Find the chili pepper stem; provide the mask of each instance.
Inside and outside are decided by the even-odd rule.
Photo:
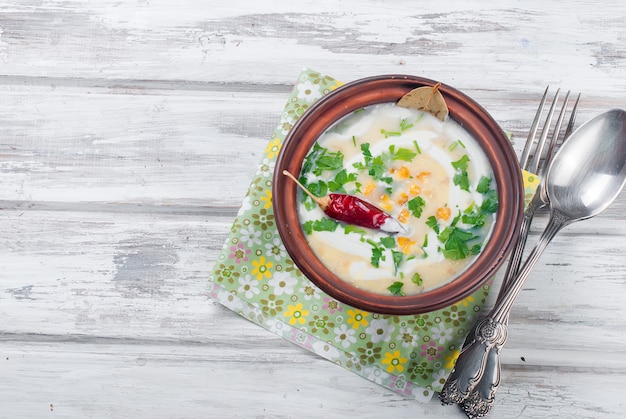
[[[292,175],[289,171],[283,169],[283,175],[287,176],[297,184],[315,203],[324,211],[327,209],[330,201],[330,197],[318,197],[312,194],[305,186],[300,183],[296,177]]]

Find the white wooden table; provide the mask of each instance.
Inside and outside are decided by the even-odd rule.
[[[0,418],[86,417],[275,418],[319,417],[404,418],[464,416],[458,408],[405,399],[285,341],[232,313],[207,297],[207,279],[299,70],[305,65],[344,81],[377,74],[408,73],[436,79],[457,87],[480,102],[512,137],[519,154],[541,93],[547,84],[583,93],[579,122],[610,107],[626,107],[626,5],[622,0],[557,2],[530,0],[420,2],[410,1],[226,1],[181,0],[132,2],[28,1],[0,2]],[[626,406],[626,192],[600,217],[568,227],[549,247],[514,308],[510,336],[503,353],[503,382],[491,417],[623,417]],[[533,230],[531,241],[537,237],[545,216]]]

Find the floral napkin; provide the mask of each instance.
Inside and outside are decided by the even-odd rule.
[[[295,122],[315,101],[341,85],[340,81],[305,68],[298,79],[285,107],[273,136],[269,142],[238,214],[216,263],[209,284],[209,295],[238,314],[276,334],[347,369],[406,397],[426,401],[442,388],[458,356],[460,347],[482,308],[491,286],[491,282],[458,303],[440,310],[420,315],[404,316],[383,315],[359,310],[335,300],[313,285],[299,270],[287,254],[276,228],[272,208],[272,177],[276,158],[286,135]],[[524,175],[527,196],[532,193],[539,180],[529,174]]]

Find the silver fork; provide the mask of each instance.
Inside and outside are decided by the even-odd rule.
[[[440,395],[441,404],[461,403],[467,415],[471,418],[482,417],[490,411],[500,382],[500,351],[507,338],[506,328],[495,330],[479,321],[471,332],[451,374],[444,386]],[[567,92],[546,153],[544,150],[555,110],[558,102],[559,90],[555,94],[544,124],[540,138],[536,140],[537,129],[544,107],[548,93],[549,87],[545,91],[532,124],[520,162],[520,166],[544,179],[552,157],[558,145],[559,136],[566,111],[570,92]],[[519,236],[508,264],[497,300],[501,298],[512,279],[518,271],[530,226],[536,212],[548,204],[542,179],[525,212]],[[570,119],[561,142],[565,141],[573,129],[580,99],[579,94],[571,112]],[[531,149],[535,150],[531,161]],[[508,323],[508,315],[503,323]]]

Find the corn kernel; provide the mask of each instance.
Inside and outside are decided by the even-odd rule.
[[[404,223],[408,220],[410,214],[408,210],[405,208],[403,208],[397,217],[399,222]]]
[[[381,204],[381,208],[386,211],[391,211],[391,210],[393,207],[391,203],[390,204],[390,200],[389,196],[385,195],[382,195],[380,198]]]
[[[408,201],[408,195],[405,193],[401,193],[400,197],[397,201],[398,204],[401,205],[402,205]]]
[[[448,220],[451,214],[451,209],[448,207],[441,207],[436,210],[436,218],[442,220]]]
[[[398,237],[397,242],[399,247],[402,251],[405,254],[409,254],[412,246],[416,244],[416,243],[408,238],[404,237]]]
[[[365,188],[363,192],[366,196],[373,192],[376,187],[377,186],[373,183],[369,183]]]
[[[411,184],[409,190],[409,191],[411,194],[412,195],[417,195],[421,193],[421,188],[419,185],[415,184]]]
[[[410,177],[410,173],[408,168],[406,166],[402,166],[394,172],[399,179],[407,179]]]

